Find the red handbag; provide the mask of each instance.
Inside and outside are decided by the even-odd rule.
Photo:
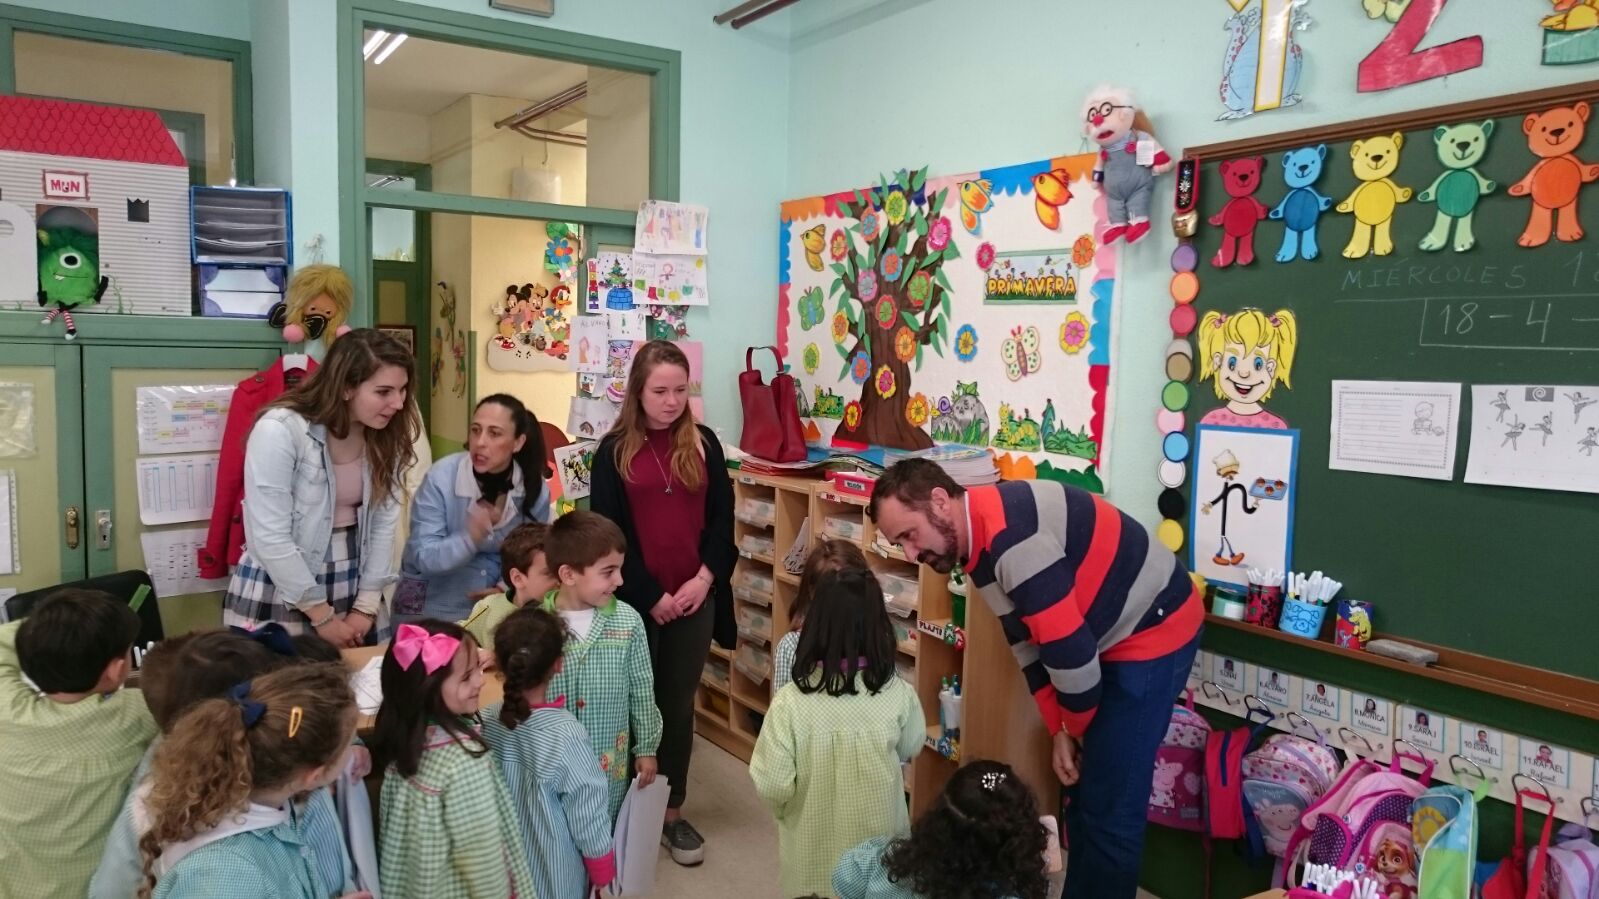
[[[743,429],[739,446],[744,452],[762,459],[777,462],[795,462],[805,460],[807,453],[803,430],[799,419],[795,379],[784,371],[782,360],[775,346],[746,348],[746,368],[738,377],[740,399],[743,412]],[[753,353],[758,349],[770,349],[777,363],[777,372],[770,385],[763,382],[762,373],[753,366]]]

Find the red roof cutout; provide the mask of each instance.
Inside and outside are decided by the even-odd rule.
[[[152,111],[67,101],[0,95],[0,150],[59,156],[93,158],[114,161],[186,167],[187,163],[158,115]]]

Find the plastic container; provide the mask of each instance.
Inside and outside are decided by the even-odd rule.
[[[769,651],[754,643],[741,642],[736,651],[734,663],[742,673],[757,683],[766,683],[771,679],[772,657]]]
[[[1373,605],[1369,602],[1345,599],[1338,602],[1334,641],[1337,646],[1357,650],[1364,650],[1371,639],[1373,620]]]
[[[1279,629],[1285,633],[1314,640],[1319,638],[1328,606],[1293,599],[1285,599]]]
[[[739,550],[751,555],[771,557],[775,549],[775,542],[773,538],[765,535],[752,533],[744,536],[739,542]]]
[[[1276,628],[1280,621],[1283,599],[1283,591],[1280,585],[1256,585],[1250,585],[1247,597],[1247,608],[1244,620],[1248,623],[1255,624],[1268,628]]]
[[[772,632],[772,621],[770,613],[762,609],[749,606],[742,606],[737,610],[736,617],[739,632],[747,638],[765,643],[770,645]]]
[[[1218,616],[1240,621],[1245,620],[1247,609],[1244,597],[1230,590],[1222,589],[1216,589],[1212,599],[1212,613]]]
[[[715,684],[725,690],[729,688],[730,672],[729,662],[713,657],[708,660],[704,670],[705,679]]]
[[[769,527],[773,524],[775,517],[775,504],[770,500],[751,497],[743,500],[739,505],[735,513],[738,520],[750,525],[758,527]]]
[[[823,534],[828,537],[858,543],[864,539],[865,533],[864,523],[858,515],[854,516],[835,515],[824,518]]]
[[[885,601],[890,612],[903,618],[911,616],[917,611],[919,604],[919,585],[915,579],[885,572],[878,572],[878,579],[884,593]]]

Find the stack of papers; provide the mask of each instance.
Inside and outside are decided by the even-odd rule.
[[[373,657],[360,669],[352,674],[350,680],[357,702],[359,712],[364,715],[375,715],[382,703],[382,691],[380,674],[383,657],[381,654]]]
[[[617,875],[610,894],[617,897],[646,895],[654,888],[656,868],[669,793],[668,778],[659,775],[649,787],[642,787],[634,780],[619,810],[613,837]]]
[[[997,483],[999,479],[999,472],[991,452],[985,448],[953,444],[946,444],[919,451],[884,450],[883,463],[886,467],[904,459],[913,458],[927,459],[936,463],[958,484],[964,487],[978,486]]]

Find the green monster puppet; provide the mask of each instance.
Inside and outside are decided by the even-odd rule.
[[[41,307],[53,306],[41,321],[50,325],[58,315],[64,318],[66,325],[66,340],[73,340],[77,334],[71,309],[98,303],[108,286],[108,278],[99,275],[97,236],[74,229],[40,229],[38,233],[39,243],[39,281],[38,302]]]

